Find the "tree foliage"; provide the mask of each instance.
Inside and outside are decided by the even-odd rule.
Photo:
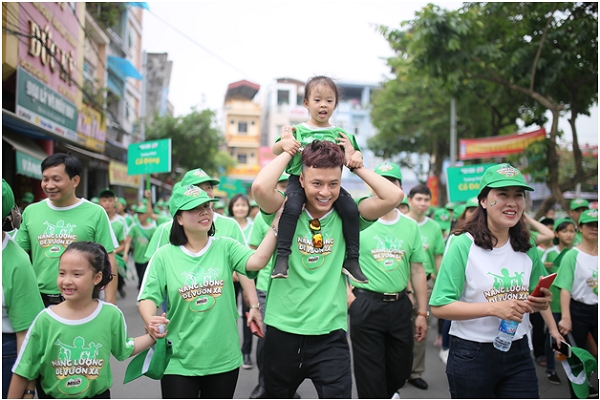
[[[518,112],[526,123],[543,123],[543,115],[548,109],[552,116],[548,140],[545,144],[544,162],[547,167],[546,182],[552,194],[541,208],[549,208],[556,200],[566,205],[561,193],[597,174],[597,167],[588,169],[581,159],[575,127],[576,116],[587,113],[592,104],[597,104],[598,72],[598,34],[597,3],[522,3],[467,3],[459,10],[447,11],[431,4],[422,9],[414,20],[403,23],[400,30],[380,29],[400,58],[409,61],[413,69],[429,77],[442,80],[450,93],[458,93],[470,84],[484,84],[497,94],[500,87],[512,96],[512,108]],[[575,174],[566,181],[560,181],[557,141],[558,135],[558,119],[567,109],[571,112]]]
[[[201,168],[211,176],[217,176],[219,171],[235,165],[233,159],[225,152],[221,150],[225,143],[223,135],[216,127],[215,115],[213,111],[207,109],[199,111],[193,108],[191,113],[181,117],[164,116],[155,118],[150,126],[146,130],[146,139],[151,140],[171,138],[172,151],[172,172],[169,174],[173,182],[177,181],[190,169]]]

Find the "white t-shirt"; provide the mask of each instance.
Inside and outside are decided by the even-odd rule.
[[[513,299],[526,300],[544,272],[537,249],[533,247],[526,253],[514,251],[509,241],[503,246],[489,251],[475,245],[471,235],[466,233],[453,238],[446,252],[432,294],[430,302],[431,306],[442,306],[457,301],[473,303],[495,302]],[[496,337],[501,320],[497,317],[483,317],[469,320],[452,321],[450,334],[468,340],[484,343],[491,343]],[[523,323],[519,324],[514,340],[520,339],[527,334],[529,326],[529,317],[526,313],[523,318]]]

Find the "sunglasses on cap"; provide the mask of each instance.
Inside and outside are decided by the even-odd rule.
[[[319,219],[314,219],[309,221],[309,227],[312,233],[312,239],[313,247],[318,248],[323,248],[323,238],[321,230],[321,225]]]

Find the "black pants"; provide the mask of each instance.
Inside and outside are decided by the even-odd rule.
[[[539,312],[537,313],[530,313],[530,320],[532,327],[532,335],[531,337],[534,357],[540,357],[545,355],[545,341],[546,337],[545,332],[545,324],[543,318]]]
[[[324,335],[300,335],[281,331],[274,327],[268,326],[265,340],[263,369],[265,370],[265,389],[267,398],[292,398],[298,387],[305,379],[311,379],[318,394],[319,398],[351,398],[352,392],[351,359],[345,331],[341,329],[333,331]]]
[[[251,354],[252,350],[252,341],[253,339],[252,334],[247,324],[246,312],[249,312],[249,307],[243,299],[242,288],[240,282],[234,282],[235,296],[237,305],[241,300],[242,310],[242,331],[243,335],[242,344],[241,350],[244,355]]]
[[[296,225],[301,214],[306,200],[305,192],[299,181],[299,177],[294,175],[290,175],[286,192],[287,199],[281,216],[279,222],[278,232],[277,254],[283,256],[289,256],[291,253],[291,248],[293,235],[296,229]],[[343,233],[346,244],[346,253],[347,258],[359,258],[359,217],[358,208],[351,195],[344,189],[340,187],[340,194],[338,198],[334,203],[334,208],[342,218],[343,224]]]
[[[239,367],[231,371],[212,375],[200,376],[164,375],[161,381],[161,391],[163,399],[192,398],[209,399],[207,398],[232,399],[236,388],[239,372]]]
[[[361,293],[355,290],[356,298],[349,310],[351,343],[353,352],[354,374],[359,398],[391,398],[394,393],[405,384],[411,373],[413,361],[413,325],[411,317],[412,309],[412,304],[406,295],[394,302],[385,302],[381,299]]]
[[[143,279],[148,263],[149,262],[141,263],[134,262],[136,270],[138,277],[138,290],[140,290]]]

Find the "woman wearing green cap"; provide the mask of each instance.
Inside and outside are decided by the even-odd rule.
[[[544,268],[536,248],[531,241],[524,215],[525,201],[525,192],[534,190],[527,185],[520,171],[508,164],[500,164],[488,168],[481,179],[478,207],[473,216],[456,232],[457,236],[446,250],[430,302],[432,311],[436,317],[452,320],[450,331],[450,346],[446,370],[452,398],[539,398],[537,378],[526,335],[529,329],[528,314],[540,310],[552,336],[560,341],[562,337],[548,308],[551,297],[550,290],[542,289],[544,297],[530,296],[540,277],[544,275]],[[515,329],[510,348],[498,349],[494,344],[502,321],[514,321],[520,324]]]
[[[571,336],[575,343],[570,343],[574,346],[587,349],[587,338],[590,332],[596,344],[598,343],[598,210],[587,210],[580,215],[578,227],[582,235],[582,242],[564,255],[554,286],[560,289],[561,318],[558,325],[562,334]],[[572,399],[574,394],[571,387]]]
[[[170,234],[170,244],[160,247],[156,252],[147,268],[138,300],[140,314],[148,326],[166,295],[168,306],[167,317],[170,321],[168,338],[173,342],[173,355],[161,380],[162,398],[218,398],[233,398],[242,360],[235,308],[233,273],[237,272],[254,279],[257,271],[265,267],[275,250],[276,238],[273,232],[269,231],[257,250],[251,250],[246,245],[228,237],[215,237],[215,227],[211,202],[218,201],[196,186],[190,185],[180,187],[174,191],[170,201],[170,212],[174,219]]]

